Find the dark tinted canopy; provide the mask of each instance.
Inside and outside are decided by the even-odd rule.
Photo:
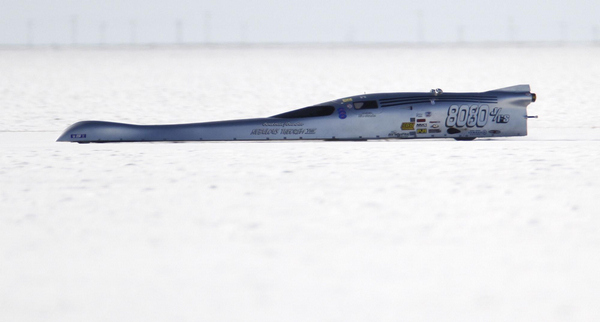
[[[312,106],[303,108],[280,114],[272,116],[270,118],[298,118],[313,117],[328,116],[332,114],[336,109],[332,106]]]

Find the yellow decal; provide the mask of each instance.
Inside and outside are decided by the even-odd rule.
[[[427,129],[417,129],[417,133],[422,134],[423,133],[427,133]]]
[[[403,130],[414,130],[415,128],[415,123],[413,122],[409,122],[411,123],[402,123],[401,128]]]
[[[346,99],[342,99],[343,104],[344,103],[348,102],[352,102],[353,99],[351,98],[344,98]]]

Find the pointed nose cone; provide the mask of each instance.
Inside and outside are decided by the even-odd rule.
[[[56,141],[59,142],[73,142],[77,135],[75,133],[78,127],[80,127],[82,122],[78,122],[70,126],[60,135]]]
[[[66,142],[70,141],[70,135],[68,133],[64,132],[64,133],[60,135],[56,141],[57,142]]]

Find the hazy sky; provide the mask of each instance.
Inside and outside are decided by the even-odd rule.
[[[587,41],[600,40],[600,0],[555,0],[453,1],[431,0],[426,2],[381,0],[289,0],[285,1],[265,0],[212,0],[206,1],[164,0],[0,0],[0,44],[68,44],[129,43],[264,42],[404,42],[509,41]]]

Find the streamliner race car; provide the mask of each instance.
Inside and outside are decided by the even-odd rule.
[[[390,139],[452,138],[458,140],[472,140],[476,138],[527,136],[527,119],[537,117],[527,115],[527,106],[536,100],[536,94],[530,92],[530,85],[518,85],[479,93],[447,93],[439,89],[418,93],[385,93],[357,95],[323,103],[264,118],[245,119],[198,123],[162,125],[139,125],[100,121],[82,121],[69,126],[57,141],[75,142],[79,143],[173,141],[251,141],[274,140],[367,140]]]

